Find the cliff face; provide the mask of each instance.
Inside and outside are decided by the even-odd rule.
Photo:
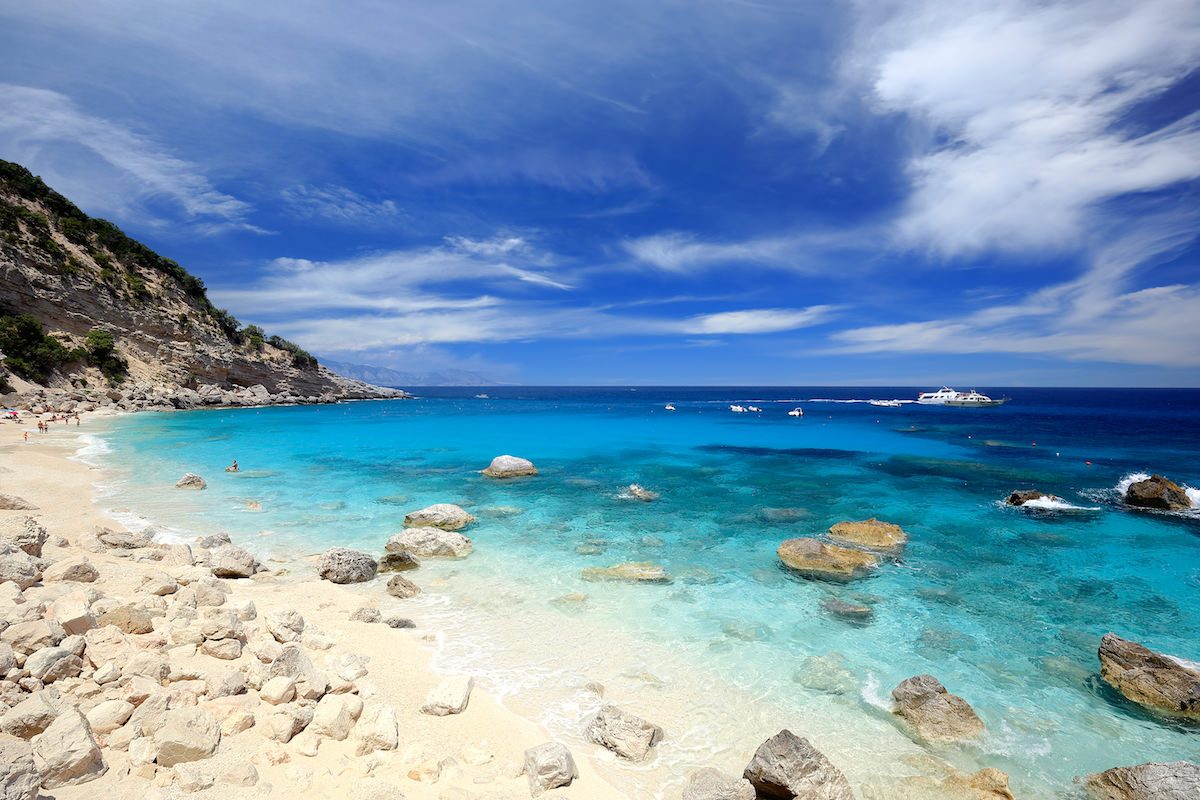
[[[189,406],[193,395],[216,399],[205,404],[234,402],[250,393],[263,402],[323,401],[404,395],[333,374],[298,347],[253,326],[241,327],[233,317],[211,305],[202,282],[177,264],[124,235],[115,225],[86,215],[19,165],[0,160],[0,320],[28,315],[63,346],[50,342],[52,353],[37,351],[40,370],[7,354],[6,381],[15,388],[29,390],[39,386],[74,392],[87,389],[170,398],[181,391]],[[112,351],[106,362],[88,354],[89,345],[95,352],[95,330],[112,334]]]

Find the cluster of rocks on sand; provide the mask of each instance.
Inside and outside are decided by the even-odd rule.
[[[347,379],[338,379],[339,393],[328,392],[320,395],[301,395],[284,387],[274,393],[262,383],[243,387],[224,388],[215,384],[203,384],[194,389],[172,383],[130,382],[118,388],[99,389],[95,388],[39,388],[23,393],[13,392],[0,397],[3,407],[26,411],[34,415],[83,413],[106,409],[123,412],[158,411],[212,407],[238,407],[335,403],[345,399],[406,399],[412,396],[401,390],[378,387]]]

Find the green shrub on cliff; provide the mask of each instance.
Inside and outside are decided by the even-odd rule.
[[[73,353],[54,337],[46,334],[41,324],[27,313],[10,316],[0,316],[0,350],[4,355],[4,365],[15,374],[26,379],[42,383],[60,366],[73,360]]]
[[[85,339],[84,349],[88,363],[100,370],[108,380],[110,384],[118,384],[123,381],[127,373],[127,361],[116,352],[115,339],[111,332],[94,327],[87,335]]]

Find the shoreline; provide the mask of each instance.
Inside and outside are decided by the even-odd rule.
[[[232,662],[197,653],[194,645],[172,645],[165,617],[156,617],[154,633],[129,635],[136,649],[162,657],[173,671],[192,673],[187,681],[163,683],[162,691],[186,706],[250,709],[258,725],[224,737],[213,756],[176,769],[139,764],[133,752],[102,747],[106,772],[93,780],[52,790],[53,797],[166,796],[213,781],[211,788],[198,788],[197,796],[242,793],[222,778],[252,766],[258,778],[243,794],[261,794],[268,784],[272,794],[325,797],[372,796],[382,792],[413,799],[529,796],[528,780],[521,774],[524,750],[550,741],[545,731],[502,705],[483,688],[474,689],[462,714],[440,717],[418,713],[428,694],[445,676],[435,670],[434,634],[419,627],[394,630],[385,625],[349,621],[350,614],[362,606],[376,607],[385,615],[406,614],[402,603],[383,593],[383,581],[341,587],[318,578],[309,560],[296,556],[289,567],[275,565],[249,579],[220,579],[229,590],[223,608],[253,603],[256,617],[242,623],[248,630],[258,628],[269,613],[290,608],[303,615],[314,646],[304,648],[313,664],[331,673],[336,659],[361,657],[365,674],[354,679],[352,693],[364,701],[363,721],[375,706],[392,706],[400,719],[397,748],[356,756],[354,731],[343,741],[323,737],[313,757],[300,752],[313,745],[300,737],[285,745],[265,738],[265,716],[277,709],[261,701],[253,689],[226,699],[195,695],[198,677],[255,669],[256,660],[248,651]],[[0,461],[5,493],[20,497],[39,508],[28,511],[0,511],[3,518],[34,516],[50,535],[43,554],[51,562],[85,557],[100,573],[94,583],[46,582],[25,592],[46,599],[82,586],[132,603],[146,600],[138,585],[145,575],[177,571],[196,575],[199,568],[128,559],[130,551],[81,549],[96,525],[120,531],[124,527],[95,503],[96,468],[76,459],[82,435],[92,433],[95,416],[88,415],[81,426],[51,427],[49,434],[31,433],[29,443],[23,441],[24,424],[0,424]],[[590,753],[572,751],[579,775],[569,789],[571,798],[614,800],[626,797],[598,776]],[[68,677],[47,686],[86,711],[102,695],[128,696],[128,690],[99,691],[92,681]],[[96,736],[102,745],[112,734]]]

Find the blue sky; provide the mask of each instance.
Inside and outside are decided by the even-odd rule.
[[[761,0],[486,2],[65,0],[0,5],[0,157],[21,162],[94,214],[107,217],[204,278],[217,304],[330,358],[417,371],[455,367],[526,383],[664,383],[1084,385],[1200,385],[1200,4],[1187,0],[802,3]]]

